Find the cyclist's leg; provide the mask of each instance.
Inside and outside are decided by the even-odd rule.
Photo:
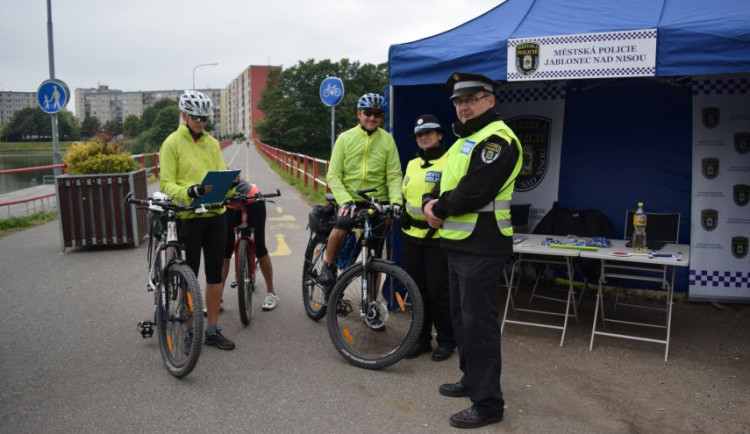
[[[203,235],[204,240],[203,247],[206,281],[207,324],[206,329],[207,338],[206,343],[213,346],[212,341],[207,336],[216,334],[219,342],[216,346],[222,349],[234,349],[234,344],[222,336],[218,336],[218,318],[220,305],[223,292],[223,285],[221,273],[226,234],[226,218],[222,215],[213,217],[201,218],[205,221],[205,229]]]
[[[256,255],[266,286],[266,290],[267,294],[262,305],[264,310],[271,310],[275,308],[278,302],[278,298],[275,293],[273,281],[273,269],[272,264],[265,241],[266,205],[265,201],[256,201],[248,206],[248,215],[250,224],[254,229],[254,238]]]

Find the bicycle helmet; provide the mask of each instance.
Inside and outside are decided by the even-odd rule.
[[[370,109],[385,110],[387,105],[384,98],[380,95],[375,93],[368,93],[361,96],[357,104],[357,110],[362,110],[370,108]]]
[[[213,104],[209,97],[201,92],[193,90],[185,90],[179,99],[179,110],[190,115],[197,116],[212,116],[213,112]]]

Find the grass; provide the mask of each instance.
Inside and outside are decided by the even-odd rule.
[[[43,153],[47,152],[51,154],[53,145],[52,142],[0,142],[0,153]],[[71,141],[67,142],[60,142],[60,151],[64,151],[71,147],[74,142]]]
[[[319,186],[317,191],[313,190],[312,183],[306,188],[304,184],[304,180],[295,178],[296,176],[291,175],[284,171],[273,161],[267,156],[263,152],[258,153],[265,159],[271,169],[279,175],[282,179],[302,193],[310,204],[320,204],[325,203],[325,197],[326,191],[325,187]]]
[[[13,232],[35,226],[57,219],[57,212],[56,210],[39,213],[23,217],[12,217],[5,219],[0,219],[0,237]]]

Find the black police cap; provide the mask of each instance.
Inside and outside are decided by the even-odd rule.
[[[452,93],[450,100],[460,96],[472,95],[480,91],[486,91],[492,93],[501,84],[481,74],[477,74],[460,72],[453,72],[446,82],[446,86]]]
[[[431,114],[424,114],[419,116],[415,122],[414,131],[411,137],[416,137],[417,134],[422,131],[433,130],[442,131],[442,128],[437,117]]]

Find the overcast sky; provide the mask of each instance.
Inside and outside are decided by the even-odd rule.
[[[196,68],[195,83],[197,88],[224,88],[248,65],[278,65],[289,67],[308,59],[337,61],[344,58],[363,63],[386,63],[390,45],[414,41],[449,30],[494,8],[504,0],[264,0],[52,0],[52,18],[54,38],[55,77],[65,82],[70,89],[96,87],[100,84],[125,91],[187,89],[192,87],[194,65],[216,62],[220,65]],[[2,23],[0,27],[0,91],[36,91],[41,82],[49,78],[46,0],[0,0]]]

